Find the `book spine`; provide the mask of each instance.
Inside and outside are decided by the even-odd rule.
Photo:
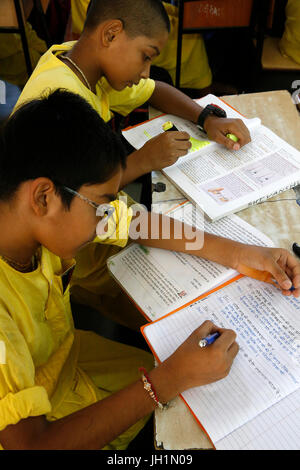
[[[226,211],[221,214],[217,216],[213,216],[206,213],[207,218],[212,222],[215,222],[221,219],[226,216],[239,212],[248,208],[267,201],[269,199],[279,194],[295,187],[300,184],[300,179],[296,181],[287,185],[283,188],[279,190],[276,190],[271,193],[267,195],[250,202],[238,207],[231,210]],[[296,202],[296,197],[295,200]]]
[[[272,197],[273,197],[279,194],[295,187],[300,184],[300,180],[298,178],[298,180],[287,185],[283,188],[279,190],[276,190],[269,194],[254,201],[248,203],[247,207],[258,204],[262,202],[264,202]]]

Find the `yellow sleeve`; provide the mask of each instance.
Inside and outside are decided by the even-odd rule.
[[[155,81],[151,79],[141,79],[138,85],[133,85],[131,88],[127,86],[124,90],[120,91],[113,90],[110,86],[106,85],[105,87],[109,95],[110,109],[124,116],[128,115],[131,112],[135,109],[147,102],[153,93],[155,88]]]
[[[125,201],[119,200],[114,201],[110,204],[115,208],[115,211],[108,221],[108,227],[103,235],[99,235],[95,238],[94,242],[103,244],[116,245],[120,247],[124,247],[128,241],[128,237],[129,229],[132,218],[133,213],[131,208],[126,205]]]
[[[180,81],[181,87],[186,88],[202,89],[210,85],[212,81],[212,73],[209,64],[204,41],[201,34],[183,34],[182,47],[181,70]],[[167,3],[163,2],[166,11],[170,21],[171,29],[167,43],[162,50],[160,55],[153,60],[153,65],[163,68],[168,71],[174,84],[176,79],[177,38],[178,34],[178,7]]]
[[[15,424],[22,419],[32,416],[44,415],[51,410],[51,405],[45,388],[35,384],[35,369],[32,357],[28,346],[22,334],[17,325],[7,312],[4,306],[0,306],[0,337],[1,347],[0,368],[0,431],[4,429],[7,425]]]
[[[72,32],[77,34],[81,34],[84,24],[86,17],[86,13],[88,5],[90,0],[71,0],[71,6],[72,28]]]

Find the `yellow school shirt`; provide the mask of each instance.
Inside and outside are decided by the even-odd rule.
[[[21,37],[19,33],[11,34],[13,33],[1,33],[0,40],[0,78],[10,83],[23,87],[28,79],[28,74],[24,57],[24,52]],[[31,63],[33,68],[35,67],[42,54],[46,52],[47,48],[45,41],[41,40],[28,22],[24,22],[26,36]]]
[[[72,28],[72,32],[78,35],[80,35],[83,30],[84,24],[85,21],[87,8],[89,4],[89,0],[71,0],[71,10]]]
[[[288,0],[285,10],[286,16],[285,27],[283,35],[279,43],[279,47],[281,52],[283,56],[288,57],[300,64],[300,4],[299,0]]]
[[[155,87],[155,82],[150,79],[141,79],[138,85],[127,87],[121,91],[117,91],[112,88],[103,76],[96,85],[96,94],[88,89],[71,69],[56,56],[67,52],[72,48],[76,41],[71,41],[58,45],[54,45],[42,56],[28,81],[25,86],[16,104],[16,107],[29,100],[37,98],[58,88],[63,88],[74,93],[78,94],[88,101],[90,104],[107,123],[113,116],[112,110],[124,116],[143,104],[151,97]]]
[[[184,34],[182,41],[182,56],[181,63],[180,86],[183,88],[201,89],[210,86],[212,82],[212,73],[209,64],[204,41],[201,34]],[[165,8],[169,18],[171,28],[166,46],[163,49],[158,57],[153,60],[153,65],[164,68],[169,72],[174,84],[176,80],[177,47],[178,25],[178,9],[176,6],[163,2]]]
[[[187,88],[201,89],[210,86],[212,81],[212,73],[209,64],[204,41],[201,34],[184,34],[182,43],[181,80],[180,87]],[[163,49],[158,57],[154,59],[153,64],[168,71],[175,85],[176,71],[177,49],[178,19],[178,9],[176,6],[163,2],[166,11],[170,21],[171,28],[167,44]],[[72,32],[79,36],[82,32],[85,20],[87,8],[90,0],[71,0]]]
[[[0,431],[10,425],[32,416],[46,415],[48,420],[54,420],[76,411],[100,399],[138,379],[138,366],[142,364],[149,366],[149,359],[144,352],[104,339],[93,333],[75,330],[70,305],[68,280],[75,260],[64,261],[41,246],[38,254],[39,261],[37,269],[28,273],[22,273],[15,270],[0,258],[0,340],[5,346],[5,360],[0,358]],[[133,213],[117,201],[111,203],[117,208],[107,233],[96,240],[101,243],[113,243],[123,247],[127,242],[129,225]],[[125,448],[132,436],[118,437],[116,448]],[[134,425],[130,432],[136,434],[143,424]]]

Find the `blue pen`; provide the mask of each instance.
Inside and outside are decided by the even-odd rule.
[[[220,335],[221,334],[217,332],[212,334],[211,334],[204,338],[199,341],[199,345],[200,347],[204,347],[213,343]]]

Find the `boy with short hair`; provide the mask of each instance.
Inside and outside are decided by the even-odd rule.
[[[196,122],[202,110],[194,101],[173,87],[161,82],[155,82],[148,78],[152,59],[159,54],[167,40],[169,27],[169,20],[160,0],[94,0],[90,6],[83,33],[78,41],[52,46],[39,62],[17,102],[17,106],[27,100],[36,98],[46,90],[50,91],[59,88],[64,88],[80,95],[87,100],[105,121],[110,121],[113,110],[125,116],[146,101],[157,108]],[[126,325],[135,328],[141,322],[133,306],[129,306],[127,301],[114,281],[110,279],[106,269],[106,259],[119,249],[92,244],[83,248],[77,256],[77,263],[72,291],[73,301],[92,306],[120,323],[125,322],[118,307],[121,301],[128,314]],[[141,149],[130,154],[127,159],[127,165],[122,174],[120,189],[143,174],[171,165],[181,156],[186,154],[190,146],[189,135],[185,132],[163,132],[162,134],[148,141]],[[230,148],[246,144],[250,139],[248,130],[240,120],[224,119],[211,114],[205,118],[204,126],[210,138],[224,144]],[[227,132],[237,135],[239,139],[238,145],[225,137]],[[102,276],[95,281],[97,275],[101,270]],[[90,263],[86,263],[87,259],[93,262],[93,271]],[[66,134],[65,138],[69,139],[71,134]],[[132,319],[129,324],[129,313]]]
[[[167,14],[160,0],[93,0],[90,5],[83,32],[79,40],[52,46],[42,57],[25,87],[18,101],[17,106],[26,100],[36,98],[47,89],[65,88],[79,94],[89,102],[105,121],[110,121],[113,110],[125,116],[147,101],[156,108],[164,112],[175,114],[197,123],[202,108],[188,97],[170,85],[149,79],[150,62],[159,55],[167,40],[170,27]],[[185,155],[190,147],[189,136],[184,132],[163,133],[151,140],[141,149],[130,155],[122,179],[122,187],[151,170],[158,170],[174,163],[180,156]],[[250,141],[249,131],[240,120],[220,118],[211,113],[204,121],[204,127],[209,137],[231,149],[236,149]],[[226,133],[236,134],[239,139],[238,144],[227,138]]]
[[[199,98],[208,93],[212,83],[212,73],[209,64],[204,40],[201,34],[197,33],[183,35],[182,46],[182,53],[180,83],[180,88],[185,89],[193,90],[192,96]],[[178,8],[174,3],[162,1],[164,7],[168,15],[170,23],[170,29],[168,41],[161,54],[153,60],[152,65],[164,69],[167,73],[167,83],[175,84],[176,76],[177,43],[178,29]],[[78,39],[82,33],[90,0],[71,0],[71,14],[72,24],[70,38],[74,39]],[[150,74],[153,75],[157,71],[152,69]]]
[[[151,356],[146,352],[107,340],[93,333],[74,330],[69,299],[69,287],[76,253],[98,235],[97,243],[115,243],[124,247],[131,232],[132,211],[116,198],[125,164],[123,149],[117,137],[90,106],[80,96],[64,91],[57,90],[45,98],[27,103],[15,112],[4,128],[0,141],[0,340],[6,349],[6,362],[0,365],[0,446],[5,449],[125,449],[156,406],[162,406],[186,389],[220,380],[227,375],[238,350],[235,333],[206,321],[166,360],[154,369]],[[292,295],[289,289],[293,283],[295,297],[300,295],[300,264],[287,250],[249,246],[205,233],[204,246],[191,253],[232,267],[242,272],[247,267],[269,272],[275,278],[285,295]],[[185,246],[187,239],[164,239],[161,234],[153,240],[142,234],[136,241],[145,245],[187,252]],[[217,331],[221,336],[208,348],[199,348],[199,339]],[[144,214],[144,223],[161,223],[166,216]],[[179,227],[181,223],[171,219],[171,235]],[[145,367],[143,381],[139,379],[138,367]]]

